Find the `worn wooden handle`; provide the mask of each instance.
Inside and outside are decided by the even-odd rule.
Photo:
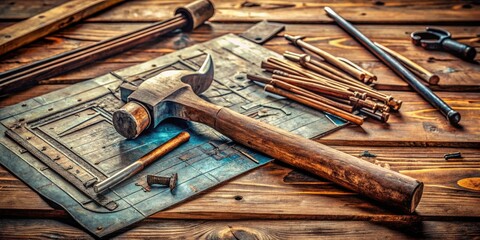
[[[423,192],[423,183],[415,179],[381,167],[316,142],[237,113],[226,108],[222,108],[217,114],[214,128],[237,142],[252,148],[293,166],[317,175],[370,198],[405,212],[411,213],[415,211]]]

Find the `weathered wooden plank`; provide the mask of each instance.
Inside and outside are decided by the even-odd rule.
[[[320,2],[312,0],[304,0],[295,2],[284,0],[273,0],[265,1],[255,0],[251,1],[235,0],[214,0],[217,10],[216,16],[211,20],[219,22],[254,22],[266,19],[274,21],[290,22],[317,23],[333,22],[323,12],[323,6],[329,6],[333,8],[347,19],[355,23],[408,23],[417,24],[421,22],[432,24],[441,23],[473,23],[479,21],[480,7],[472,1],[424,1],[332,1]],[[106,12],[90,18],[86,21],[98,22],[155,21],[163,20],[172,16],[175,8],[191,1],[189,0],[137,0],[128,2]],[[46,10],[50,6],[62,3],[63,1],[27,0],[29,1],[19,1],[12,4],[5,0],[0,6],[0,19],[23,19],[34,15],[42,10]],[[47,6],[41,5],[43,1]],[[31,10],[26,6],[32,6]]]
[[[11,0],[13,1],[0,1],[0,15],[3,19],[20,20],[25,19],[46,11],[57,6],[63,4],[69,0],[27,0],[17,1]]]
[[[421,29],[421,27],[413,26],[385,26],[367,25],[358,27],[368,36],[399,52],[440,76],[441,80],[439,86],[431,86],[434,90],[453,91],[480,91],[480,84],[476,79],[480,78],[480,65],[466,62],[447,53],[424,50],[411,44],[408,34],[412,31]],[[141,63],[162,55],[230,32],[239,33],[247,29],[252,24],[212,24],[209,26],[203,26],[193,33],[173,35],[163,38],[156,42],[144,45],[105,60],[98,64],[93,64],[81,68],[77,71],[55,77],[43,83],[72,83],[95,77],[126,66]],[[146,24],[79,24],[73,28],[69,28],[35,43],[6,55],[0,62],[0,72],[12,68],[66,51],[90,44],[94,41],[99,41],[137,28]],[[376,88],[386,90],[409,90],[408,85],[383,64],[336,26],[330,25],[321,25],[313,27],[309,25],[287,25],[287,33],[295,35],[307,34],[307,41],[338,56],[349,58],[380,77]],[[472,40],[480,27],[460,26],[456,27],[444,27],[455,36],[461,37],[463,42],[476,46],[480,46],[478,42]],[[286,50],[300,52],[281,37],[277,37],[267,43],[265,47],[280,53]]]
[[[74,0],[56,7],[25,20],[0,30],[0,55],[27,44],[33,41],[78,21],[106,8],[107,8],[124,0],[96,0],[86,2],[82,0]]]
[[[184,219],[282,219],[286,218],[297,219],[326,219],[393,220],[398,219],[425,220],[465,219],[480,218],[480,210],[477,206],[479,194],[478,189],[480,161],[480,150],[472,148],[433,148],[397,147],[365,147],[334,146],[333,147],[357,157],[366,150],[377,156],[363,159],[419,179],[425,182],[425,193],[415,215],[411,216],[398,214],[381,208],[329,182],[300,173],[285,165],[269,164],[231,181],[192,200],[151,216],[155,218]],[[50,206],[29,188],[4,169],[0,167],[0,195],[5,196],[0,199],[0,213],[7,216],[22,216],[37,217],[45,215],[64,218],[67,214],[58,208]],[[444,161],[443,154],[455,151],[462,151],[463,158]],[[460,184],[469,181],[473,184]]]
[[[165,239],[347,239],[410,239],[414,238],[431,239],[468,239],[477,237],[480,233],[480,228],[477,222],[440,222],[436,221],[414,222],[405,222],[401,221],[389,222],[341,221],[304,221],[300,220],[292,221],[279,220],[275,221],[221,221],[145,220],[136,224],[128,231],[110,236],[119,239],[142,239],[146,238]],[[0,235],[7,239],[65,238],[70,239],[94,239],[79,228],[79,226],[68,221],[64,221],[40,219],[1,219]]]

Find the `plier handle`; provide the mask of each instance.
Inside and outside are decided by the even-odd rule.
[[[439,28],[435,28],[427,27],[425,31],[418,31],[411,33],[412,43],[425,49],[430,50],[437,50],[449,52],[465,60],[469,61],[473,61],[476,55],[476,49],[468,45],[460,43],[452,39],[451,38],[451,33],[445,30]]]

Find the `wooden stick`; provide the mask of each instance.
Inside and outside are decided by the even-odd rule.
[[[380,92],[368,89],[358,88],[360,87],[347,85],[346,84],[338,82],[328,82],[316,81],[302,77],[291,75],[288,77],[303,81],[314,83],[319,83],[324,84],[324,87],[328,87],[333,89],[337,89],[345,91],[349,91],[352,93],[364,94],[369,97],[382,101],[387,104],[394,104],[397,102],[393,101],[393,96],[386,95]],[[365,99],[365,97],[361,97],[359,98]],[[274,75],[273,78],[277,78]]]
[[[375,75],[363,68],[348,59],[340,57],[337,57],[337,59],[348,64],[353,67],[359,70],[360,71],[364,72],[366,76],[365,79],[365,83],[368,84],[372,83],[372,82],[377,80],[377,78]]]
[[[187,131],[183,131],[158,147],[154,149],[142,157],[132,163],[126,167],[120,170],[111,176],[98,183],[94,184],[94,190],[96,193],[100,193],[110,188],[115,186],[139,172],[152,163],[163,156],[164,156],[190,139],[190,135]]]
[[[297,75],[299,75],[315,79],[326,79],[325,77],[309,71],[300,67],[289,63],[280,59],[272,57],[271,57],[266,60],[279,66],[290,69],[298,73]]]
[[[354,110],[351,106],[357,107],[365,107],[370,109],[375,112],[375,111],[379,110],[382,112],[389,112],[390,108],[386,105],[379,103],[366,99],[361,99],[352,95],[355,95],[349,92],[350,96],[343,96],[333,89],[319,85],[309,83],[305,84],[300,81],[298,81],[277,75],[273,75],[273,79],[261,79],[261,82],[279,87],[283,89],[315,99],[326,104],[328,104],[348,112],[352,112]],[[314,91],[318,92],[318,93],[336,97],[342,96],[349,101],[350,106],[347,106],[338,102],[332,101],[300,87],[298,85],[306,86]],[[316,99],[316,96],[321,97]]]
[[[260,83],[268,84],[293,92],[318,101],[332,106],[343,110],[347,112],[353,112],[353,106],[351,106],[341,103],[335,101],[321,96],[315,93],[289,83],[283,81],[265,77],[247,74],[247,78],[253,81],[262,82]]]
[[[352,85],[357,87],[358,88],[363,88],[370,89],[364,84],[359,82],[354,80],[354,81],[343,80],[344,82],[339,81],[335,81],[335,80],[311,71],[289,63],[280,59],[271,57],[267,59],[267,61],[272,63],[275,64],[270,67],[279,66],[283,67],[280,69],[279,67],[279,70],[285,69],[289,69],[291,74],[307,77],[321,82],[327,84],[332,84],[338,86],[345,86]]]
[[[299,87],[315,92],[330,95],[341,98],[346,99],[347,99],[351,96],[355,96],[353,95],[355,94],[347,90],[329,87],[330,86],[326,86],[313,82],[309,82],[298,80],[299,79],[290,78],[274,74],[272,77],[274,79],[286,82],[295,86]]]
[[[369,97],[377,99],[382,101],[394,110],[399,110],[402,104],[402,101],[393,99],[393,97],[382,93],[383,92],[375,91],[370,87],[364,84],[359,83],[355,81],[348,81],[332,82],[327,79],[323,78],[328,82],[322,82],[330,86],[335,87],[340,86],[352,91],[358,91],[359,93],[363,93],[368,94]],[[302,58],[307,59],[304,57],[310,55],[304,54],[299,54],[287,51],[286,50],[287,57],[295,61],[301,61]],[[313,63],[316,66],[321,66],[322,68],[327,65],[318,61],[315,61],[310,57],[310,61],[307,62]],[[365,71],[367,75],[374,75],[352,63],[348,61],[349,62],[363,71]],[[365,99],[365,97],[360,97],[361,99]],[[293,77],[297,76],[290,76]],[[348,86],[353,85],[355,86]]]
[[[363,88],[363,85],[359,85],[363,83],[361,83],[355,80],[353,81],[346,79],[342,78],[331,73],[323,69],[316,66],[309,62],[305,62],[301,61],[300,64],[306,68],[317,73],[321,74],[326,75],[332,79],[346,84],[358,86]]]
[[[83,0],[72,0],[49,10],[36,15],[26,20],[7,27],[0,30],[0,55],[34,41],[51,33],[83,19],[95,13],[125,0],[91,0],[87,1]]]
[[[374,44],[389,54],[396,58],[415,73],[423,80],[433,85],[437,85],[440,79],[438,75],[432,73],[399,53],[376,42],[374,42]]]
[[[350,82],[349,80],[345,79],[334,73],[333,73],[322,67],[320,67],[311,63],[312,60],[310,55],[304,54],[298,54],[291,52],[287,51],[282,55],[286,58],[296,62],[306,68],[323,76],[325,76],[331,79],[339,81]],[[355,81],[354,79],[351,80]]]
[[[337,80],[341,79],[344,80],[349,80],[346,82],[357,83],[356,79],[351,77],[351,76],[342,72],[336,68],[332,66],[327,63],[322,62],[315,59],[310,55],[306,54],[300,54],[288,51],[285,51],[284,56],[286,58],[299,63],[303,66],[311,70],[329,77],[329,78]]]
[[[285,38],[300,47],[306,49],[324,59],[331,64],[339,68],[353,76],[357,79],[361,81],[363,81],[365,77],[365,74],[357,69],[337,59],[336,57],[329,53],[321,49],[303,41],[302,39],[298,39],[292,36],[285,34]]]
[[[357,87],[358,88],[371,89],[370,87],[362,83],[355,80],[351,81],[347,79],[340,78],[340,80],[336,80],[320,74],[311,70],[302,68],[299,66],[294,65],[280,59],[271,57],[273,58],[268,58],[267,61],[283,66],[284,68],[288,68],[293,70],[299,74],[295,75],[300,75],[324,82],[328,82],[329,84],[340,85],[344,86],[347,85],[352,85]]]
[[[321,96],[317,94],[302,88],[290,84],[285,82],[273,79],[272,79],[269,84],[297,94],[301,95],[305,97],[331,106],[345,111],[351,113],[353,112],[353,107],[351,106],[340,103]]]
[[[316,66],[324,69],[344,79],[346,79],[354,81],[355,79],[349,75],[344,73],[337,69],[321,61],[319,61],[313,58],[311,58],[310,63],[311,63]]]
[[[273,85],[268,84],[265,86],[265,90],[272,93],[285,97],[303,104],[312,108],[333,114],[353,123],[359,125],[363,125],[363,118],[349,113],[337,108],[331,106],[308,98],[297,94],[274,87]]]
[[[266,69],[280,70],[281,71],[289,74],[296,75],[305,76],[305,75],[293,69],[280,65],[276,63],[266,61],[262,61],[261,66],[261,68]]]
[[[277,69],[283,72],[283,73],[290,74],[289,77],[304,81],[313,83],[317,83],[334,88],[356,92],[356,96],[364,100],[366,95],[367,96],[381,101],[393,109],[397,110],[401,107],[402,101],[394,100],[393,97],[374,90],[361,83],[348,81],[344,82],[336,81],[320,75],[313,73],[306,69],[303,69],[299,67],[276,58],[271,57],[261,63],[262,68]],[[360,96],[360,94],[365,94],[364,96]],[[275,69],[271,72],[275,73]]]
[[[272,75],[272,78],[268,78],[260,76],[255,75],[247,74],[248,79],[266,84],[270,84],[273,80],[277,80],[285,82],[297,87],[323,94],[330,95],[344,99],[349,99],[350,96],[354,96],[354,94],[346,90],[337,89],[324,86],[314,82],[303,81],[278,75],[276,74]]]
[[[303,77],[294,75],[290,75],[286,73],[279,71],[273,71],[274,75],[271,76],[275,79],[279,79],[285,81],[289,81],[293,84],[297,86],[305,85],[303,87],[313,91],[319,91],[318,87],[309,86],[313,83],[321,88],[325,88],[334,89],[351,93],[353,93],[354,97],[364,100],[367,96],[371,98],[379,100],[383,102],[394,110],[396,111],[399,110],[403,102],[399,100],[394,99],[392,96],[381,93],[381,92],[368,89],[359,88],[355,86],[351,86],[336,82],[324,82]],[[333,96],[330,92],[322,92],[326,94]],[[284,77],[289,78],[288,80],[284,78],[280,78],[280,75]],[[310,84],[305,84],[305,82],[310,83]],[[341,97],[337,95],[336,97]]]

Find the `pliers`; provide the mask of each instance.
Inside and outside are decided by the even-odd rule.
[[[443,29],[427,27],[425,31],[418,31],[411,33],[411,38],[414,45],[420,46],[428,50],[437,50],[449,52],[465,60],[469,61],[473,61],[476,55],[476,49],[468,45],[460,43],[452,39],[451,38],[451,33]]]

